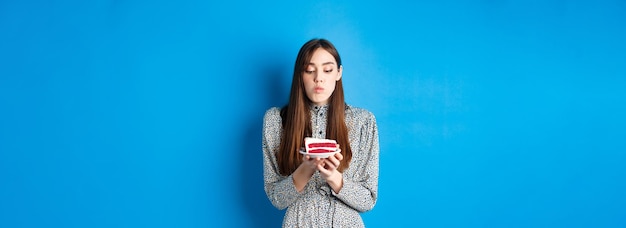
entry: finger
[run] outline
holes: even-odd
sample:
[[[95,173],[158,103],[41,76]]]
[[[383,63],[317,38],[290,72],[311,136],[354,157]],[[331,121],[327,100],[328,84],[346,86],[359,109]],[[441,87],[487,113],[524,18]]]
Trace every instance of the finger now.
[[[340,159],[339,161],[335,156],[329,156],[327,160],[331,162],[332,162],[332,164],[336,167],[338,167],[340,163]]]
[[[334,155],[334,156],[336,159],[341,161],[342,159],[343,161],[343,155],[341,153],[337,153],[335,154]]]
[[[329,156],[324,160],[336,161],[338,159],[333,155]]]
[[[327,160],[326,159],[324,168],[328,170],[333,170],[337,168],[339,166],[333,162],[329,160]]]
[[[317,169],[319,172],[322,178],[326,179],[327,178],[331,176],[334,172],[338,172],[332,166],[332,164],[329,164],[328,161],[325,161],[325,163],[318,166]]]
[[[327,171],[325,167],[325,164],[323,163],[321,163],[317,165],[317,170],[321,171],[319,172],[322,173],[326,173]]]

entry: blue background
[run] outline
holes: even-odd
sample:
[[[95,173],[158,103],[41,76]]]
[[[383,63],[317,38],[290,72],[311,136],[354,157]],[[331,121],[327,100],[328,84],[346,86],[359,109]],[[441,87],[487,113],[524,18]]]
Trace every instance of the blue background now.
[[[404,1],[380,3],[365,1],[288,1],[269,3],[226,1],[11,1],[0,1],[0,227],[280,227],[283,212],[272,207],[263,192],[261,138],[262,117],[266,109],[286,103],[294,61],[301,44],[314,37],[324,37],[334,42],[343,58],[346,99],[350,104],[370,110],[376,115],[380,134],[380,195],[376,207],[362,216],[368,226],[461,227],[626,227],[626,1]]]

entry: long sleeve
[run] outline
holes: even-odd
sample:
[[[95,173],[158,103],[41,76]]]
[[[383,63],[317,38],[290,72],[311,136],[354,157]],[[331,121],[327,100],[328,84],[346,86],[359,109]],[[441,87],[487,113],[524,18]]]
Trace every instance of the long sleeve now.
[[[281,210],[286,208],[295,202],[301,194],[298,193],[293,182],[292,175],[286,176],[282,176],[279,172],[275,155],[280,143],[282,127],[280,116],[280,111],[276,108],[272,108],[266,112],[264,118],[262,144],[263,153],[264,179],[264,188],[267,196],[273,205],[277,208]]]
[[[333,194],[347,205],[360,212],[368,211],[372,209],[376,203],[378,191],[379,161],[378,131],[374,115],[368,112],[368,116],[361,132],[361,144],[358,148],[358,151],[353,149],[353,153],[362,153],[366,159],[356,168],[358,169],[354,179],[344,174],[344,181],[343,186],[338,194]]]

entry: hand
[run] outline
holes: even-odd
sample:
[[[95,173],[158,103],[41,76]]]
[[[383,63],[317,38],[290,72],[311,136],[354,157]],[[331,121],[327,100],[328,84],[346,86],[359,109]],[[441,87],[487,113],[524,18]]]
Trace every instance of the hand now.
[[[308,155],[304,155],[306,156],[303,156],[303,161],[300,166],[307,170],[308,171],[312,174],[317,169],[318,165],[322,164],[324,163],[323,159],[319,158],[313,158]]]
[[[307,155],[303,157],[302,162],[294,172],[293,177],[294,186],[298,192],[302,192],[307,183],[316,170],[319,164],[323,164],[323,159],[317,158],[312,158]]]
[[[317,165],[317,170],[319,170],[321,177],[326,180],[326,181],[335,192],[335,193],[339,193],[339,191],[342,187],[343,183],[343,178],[342,173],[338,172],[338,167],[339,167],[344,156],[340,153],[337,153],[322,160]]]

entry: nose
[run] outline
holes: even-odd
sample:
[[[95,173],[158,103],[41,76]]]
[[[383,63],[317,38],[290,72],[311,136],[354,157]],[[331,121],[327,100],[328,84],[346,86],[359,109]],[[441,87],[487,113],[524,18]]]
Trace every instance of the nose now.
[[[316,72],[315,71],[314,82],[318,83],[322,83],[323,81],[322,77],[321,76],[321,75]]]

